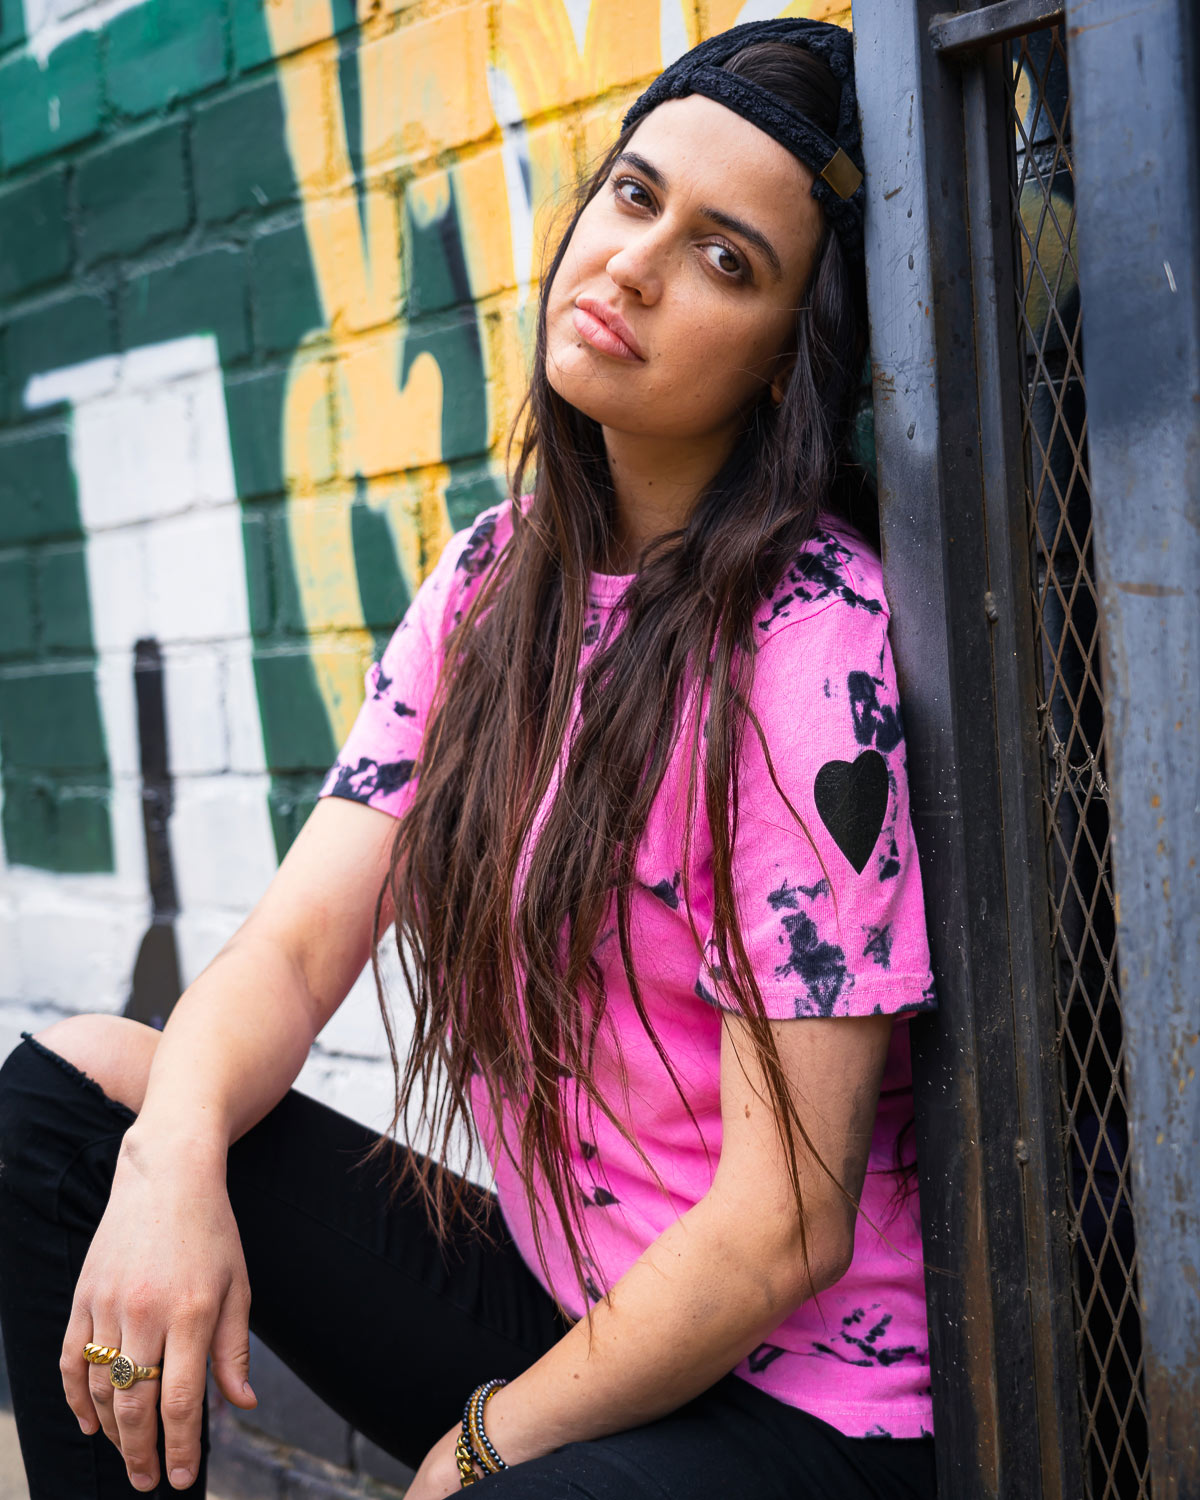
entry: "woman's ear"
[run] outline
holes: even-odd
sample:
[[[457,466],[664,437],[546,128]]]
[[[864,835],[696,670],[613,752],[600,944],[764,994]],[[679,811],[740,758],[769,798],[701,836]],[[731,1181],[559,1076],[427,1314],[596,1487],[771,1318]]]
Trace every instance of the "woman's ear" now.
[[[796,359],[795,353],[790,353],[780,357],[776,370],[772,378],[770,388],[770,398],[774,406],[780,405]]]

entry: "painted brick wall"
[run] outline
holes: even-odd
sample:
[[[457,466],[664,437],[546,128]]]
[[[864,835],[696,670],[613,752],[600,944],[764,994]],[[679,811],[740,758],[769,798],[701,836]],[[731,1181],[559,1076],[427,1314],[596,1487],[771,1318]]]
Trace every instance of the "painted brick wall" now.
[[[0,1050],[54,1015],[88,1009],[160,1015],[250,909],[311,806],[315,788],[360,703],[363,673],[450,533],[502,494],[501,442],[519,396],[543,238],[574,177],[606,140],[636,87],[700,36],[778,8],[772,0],[67,0],[0,0]],[[368,978],[323,1033],[300,1082],[329,1102],[375,1125],[385,1120],[390,1078]],[[850,22],[841,0],[799,0],[786,11]]]

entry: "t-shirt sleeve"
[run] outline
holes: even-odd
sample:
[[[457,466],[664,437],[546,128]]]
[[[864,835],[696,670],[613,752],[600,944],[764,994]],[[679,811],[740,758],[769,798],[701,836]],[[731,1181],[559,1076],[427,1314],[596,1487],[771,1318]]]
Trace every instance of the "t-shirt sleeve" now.
[[[806,836],[772,782],[761,740],[748,723],[740,762],[738,827],[733,853],[734,894],[743,941],[769,1017],[778,1019],[914,1013],[936,1005],[920,874],[910,819],[905,747],[885,603],[847,589],[815,611],[776,630],[757,651],[751,697],[779,784],[812,838]],[[735,1008],[709,935],[697,992],[722,1008]]]
[[[365,699],[347,736],[317,795],[333,796],[361,802],[398,817],[407,809],[415,789],[414,770],[443,660],[445,638],[465,606],[467,596],[496,554],[498,507],[483,513],[474,526],[457,533],[446,546],[435,568],[423,582],[377,662],[372,663],[365,676]]]

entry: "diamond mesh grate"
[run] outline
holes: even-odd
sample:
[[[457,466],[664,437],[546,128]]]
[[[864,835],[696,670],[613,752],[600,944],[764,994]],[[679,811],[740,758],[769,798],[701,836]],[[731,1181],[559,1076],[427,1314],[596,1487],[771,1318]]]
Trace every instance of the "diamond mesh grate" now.
[[[1021,399],[1034,622],[1040,671],[1038,704],[1057,1025],[1067,1174],[1071,1195],[1073,1289],[1087,1500],[1141,1500],[1150,1493],[1133,1212],[1128,1156],[1124,1048],[1117,981],[1108,784],[1105,775],[1105,720],[1086,446],[1086,407],[1077,269],[1067,58],[1061,28],[1056,25],[1011,41],[1010,103],[1015,142],[1011,203],[1016,250],[1018,335],[1022,361]]]

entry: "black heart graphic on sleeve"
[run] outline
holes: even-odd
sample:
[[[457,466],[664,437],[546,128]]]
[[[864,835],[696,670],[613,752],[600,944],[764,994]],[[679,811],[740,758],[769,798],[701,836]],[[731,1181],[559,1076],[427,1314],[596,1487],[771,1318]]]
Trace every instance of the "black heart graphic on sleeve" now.
[[[815,801],[819,815],[835,842],[857,873],[862,873],[882,829],[888,798],[888,774],[885,759],[876,749],[864,750],[853,762],[834,760],[826,762],[817,773],[814,786]]]

